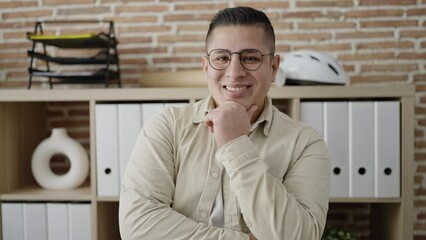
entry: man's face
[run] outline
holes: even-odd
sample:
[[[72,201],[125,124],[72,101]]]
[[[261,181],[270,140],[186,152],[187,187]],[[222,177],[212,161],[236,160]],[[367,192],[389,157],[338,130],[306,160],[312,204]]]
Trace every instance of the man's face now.
[[[206,73],[206,78],[209,90],[217,106],[219,106],[229,100],[237,102],[248,108],[255,103],[259,107],[255,115],[258,117],[263,109],[265,98],[274,79],[279,65],[280,59],[277,54],[274,58],[270,55],[265,55],[261,66],[256,71],[250,71],[244,68],[240,63],[239,54],[232,54],[230,63],[228,67],[222,70],[216,70],[211,67],[207,58],[203,58],[203,68]],[[210,40],[207,46],[207,53],[214,49],[225,49],[231,52],[240,52],[246,49],[257,49],[263,54],[269,54],[270,50],[265,43],[264,38],[264,31],[262,27],[256,26],[222,26],[213,30]]]

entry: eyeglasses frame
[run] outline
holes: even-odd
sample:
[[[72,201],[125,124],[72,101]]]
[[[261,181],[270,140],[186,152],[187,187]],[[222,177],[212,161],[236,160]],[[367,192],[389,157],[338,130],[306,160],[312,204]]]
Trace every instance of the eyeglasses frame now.
[[[217,49],[212,49],[210,52],[206,53],[209,64],[212,68],[218,71],[221,71],[227,68],[230,64],[232,60],[232,55],[234,54],[238,54],[239,56],[239,61],[242,67],[248,71],[255,71],[259,69],[262,66],[263,62],[265,56],[270,56],[274,57],[275,53],[274,52],[267,54],[263,54],[260,50],[256,49],[243,49],[242,51],[238,52],[232,52],[227,49],[215,48]],[[244,51],[248,51],[250,50],[254,50],[260,52],[262,57],[261,62],[261,64],[255,69],[249,69],[245,67],[241,61],[241,55]],[[225,51],[229,53],[231,58],[227,65],[224,68],[220,69],[213,67],[210,60],[210,56],[213,51],[217,51],[215,50],[221,50]]]

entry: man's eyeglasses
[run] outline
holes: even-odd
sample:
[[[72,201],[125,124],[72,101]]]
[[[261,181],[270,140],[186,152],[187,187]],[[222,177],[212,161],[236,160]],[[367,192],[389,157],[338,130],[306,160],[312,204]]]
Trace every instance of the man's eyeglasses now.
[[[246,49],[240,52],[231,52],[225,49],[213,49],[207,54],[209,63],[212,68],[216,70],[224,70],[230,65],[232,56],[234,54],[238,54],[241,65],[247,70],[252,71],[259,69],[263,62],[263,57],[268,55],[273,56],[275,53],[263,54],[257,49]]]

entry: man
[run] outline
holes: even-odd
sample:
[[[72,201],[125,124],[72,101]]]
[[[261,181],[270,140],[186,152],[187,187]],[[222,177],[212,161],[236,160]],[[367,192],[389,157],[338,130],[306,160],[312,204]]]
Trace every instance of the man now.
[[[212,19],[206,40],[206,56],[202,60],[211,97],[182,108],[168,108],[157,116],[155,120],[145,125],[138,138],[123,181],[119,210],[122,239],[227,239],[296,240],[320,239],[325,223],[328,206],[329,180],[329,162],[326,145],[316,131],[306,125],[291,119],[273,106],[267,94],[279,67],[280,57],[274,54],[275,48],[274,32],[268,17],[261,11],[246,7],[223,9]]]

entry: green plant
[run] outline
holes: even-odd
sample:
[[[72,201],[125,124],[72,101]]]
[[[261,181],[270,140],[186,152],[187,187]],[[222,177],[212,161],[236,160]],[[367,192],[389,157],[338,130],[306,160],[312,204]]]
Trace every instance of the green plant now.
[[[322,240],[358,240],[358,238],[357,234],[356,234],[351,231],[341,227],[337,227],[331,226],[330,227],[326,227],[326,228],[321,239]]]

